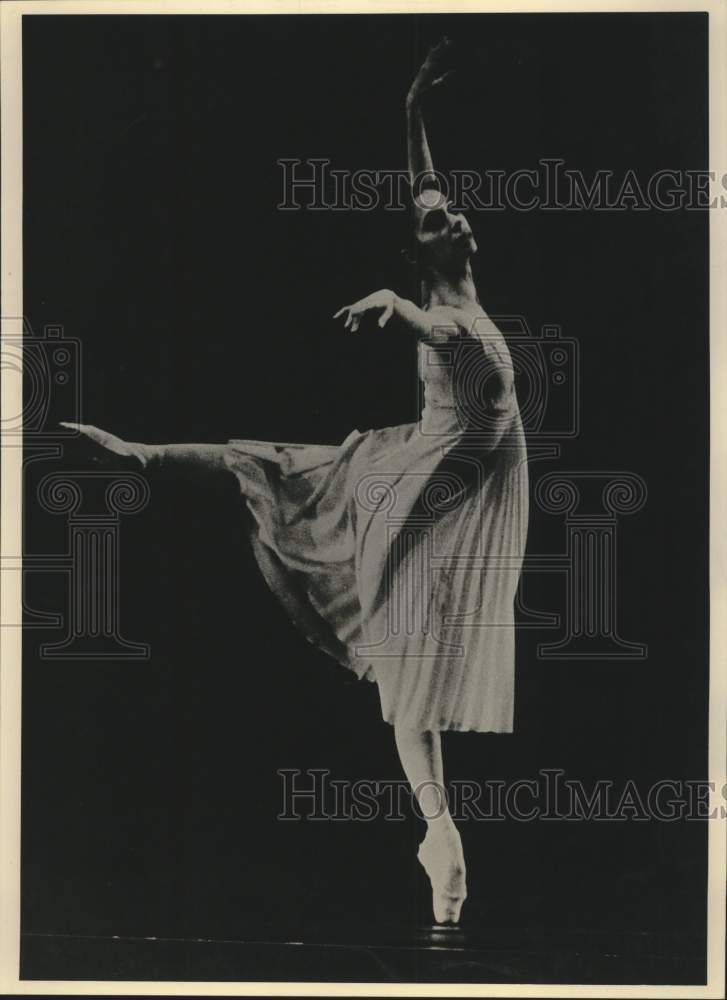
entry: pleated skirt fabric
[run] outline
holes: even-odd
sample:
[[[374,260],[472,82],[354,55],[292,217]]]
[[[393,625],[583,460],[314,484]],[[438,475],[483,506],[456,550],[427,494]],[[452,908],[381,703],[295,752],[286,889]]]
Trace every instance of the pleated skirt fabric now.
[[[486,454],[462,447],[460,431],[446,410],[425,410],[419,423],[352,433],[338,446],[297,445],[234,439],[228,442],[225,463],[238,480],[243,498],[252,513],[250,539],[262,575],[306,638],[358,676],[378,684],[383,720],[417,730],[508,732],[513,731],[515,642],[514,603],[526,540],[528,487],[525,441],[516,404],[498,448]]]

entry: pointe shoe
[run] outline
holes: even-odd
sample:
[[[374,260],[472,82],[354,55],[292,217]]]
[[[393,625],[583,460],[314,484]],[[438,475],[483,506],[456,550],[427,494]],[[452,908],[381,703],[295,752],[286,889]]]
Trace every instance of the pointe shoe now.
[[[466,885],[466,870],[459,846],[441,841],[437,842],[427,833],[419,848],[417,856],[429,879],[432,887],[432,900],[435,922],[439,924],[455,924],[459,923],[462,906],[467,896]]]

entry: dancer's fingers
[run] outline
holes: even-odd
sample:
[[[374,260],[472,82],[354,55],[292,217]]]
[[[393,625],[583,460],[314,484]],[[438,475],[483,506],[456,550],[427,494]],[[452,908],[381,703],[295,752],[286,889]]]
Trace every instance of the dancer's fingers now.
[[[350,308],[349,306],[344,306],[335,313],[333,317],[334,319],[338,319],[343,313],[347,312]]]
[[[455,70],[450,70],[432,80],[431,85],[432,88],[436,87],[440,85],[446,80],[454,74]]]
[[[361,319],[361,314],[356,314],[358,315],[353,316],[351,325],[350,330],[354,333],[358,331],[360,325]]]
[[[450,39],[443,37],[438,43],[430,47],[426,58],[426,62],[431,69],[434,66],[446,55],[451,51],[452,43]]]

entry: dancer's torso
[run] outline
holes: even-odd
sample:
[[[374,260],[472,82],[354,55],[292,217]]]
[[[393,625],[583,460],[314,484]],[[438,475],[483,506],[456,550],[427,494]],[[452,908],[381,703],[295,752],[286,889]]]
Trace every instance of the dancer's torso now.
[[[455,389],[455,374],[457,365],[463,361],[463,352],[482,349],[484,363],[477,370],[477,365],[467,361],[468,370],[459,374],[464,378],[462,388],[469,390],[479,382],[490,381],[486,376],[498,366],[512,370],[512,362],[504,337],[478,305],[466,310],[457,310],[460,322],[460,337],[447,338],[443,332],[441,339],[430,342],[420,341],[418,345],[418,373],[422,386],[420,429],[426,433],[448,434],[461,432],[466,400],[458,399]],[[463,318],[466,326],[461,326]]]

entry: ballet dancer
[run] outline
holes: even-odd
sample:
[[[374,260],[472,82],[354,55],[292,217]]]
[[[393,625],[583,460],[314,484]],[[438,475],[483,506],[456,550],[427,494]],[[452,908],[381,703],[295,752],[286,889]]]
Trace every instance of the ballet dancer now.
[[[417,853],[431,884],[434,917],[438,924],[457,924],[466,895],[466,868],[461,837],[446,801],[441,732],[512,732],[514,699],[514,605],[527,529],[527,458],[511,359],[504,338],[479,301],[470,264],[478,246],[466,218],[444,196],[437,185],[421,107],[427,94],[453,72],[453,48],[446,38],[428,53],[407,94],[406,113],[412,212],[411,260],[417,269],[421,297],[418,305],[384,288],[338,310],[334,317],[351,333],[368,331],[381,336],[414,336],[418,341],[418,374],[424,389],[424,406],[416,423],[351,433],[338,447],[232,439],[224,444],[152,444],[127,441],[91,425],[65,423],[108,452],[134,457],[148,474],[176,465],[203,473],[234,473],[249,511],[249,538],[261,573],[304,636],[360,678],[377,683],[383,718],[392,725],[398,755],[428,829]]]

